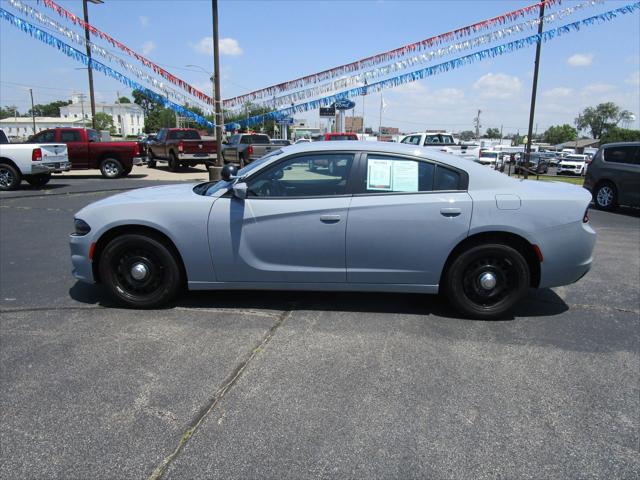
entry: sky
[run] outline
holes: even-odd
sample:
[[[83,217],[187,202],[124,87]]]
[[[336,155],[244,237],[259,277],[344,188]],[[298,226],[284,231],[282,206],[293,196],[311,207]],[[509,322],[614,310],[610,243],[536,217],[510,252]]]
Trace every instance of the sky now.
[[[226,98],[350,62],[529,5],[532,1],[474,1],[470,0],[380,1],[261,1],[219,1],[219,26],[221,41],[221,93]],[[427,129],[472,130],[477,110],[481,110],[481,128],[503,128],[504,134],[527,131],[535,48],[528,48],[383,92],[385,107],[380,121],[380,93],[356,99],[355,115],[364,113],[366,127],[390,126],[408,133]],[[551,125],[573,123],[575,118],[585,107],[609,100],[634,113],[636,120],[627,126],[640,129],[640,15],[636,13],[542,44],[535,123],[539,134]],[[208,72],[213,71],[211,5],[208,0],[107,0],[101,5],[89,5],[90,23],[206,93],[212,91]],[[0,105],[17,105],[22,113],[29,108],[29,88],[33,89],[35,104],[69,98],[73,92],[87,92],[87,74],[80,64],[3,21],[0,25]],[[95,73],[94,78],[97,101],[114,101],[117,95],[130,95],[130,91],[117,81]],[[608,0],[566,20],[573,21],[633,2]],[[82,16],[81,0],[58,0],[60,5]],[[314,125],[319,123],[318,110],[296,115]],[[29,3],[63,24],[59,15],[33,0]],[[565,1],[550,12],[583,2]],[[0,0],[0,7],[17,14],[6,0]],[[203,71],[186,65],[199,65]]]

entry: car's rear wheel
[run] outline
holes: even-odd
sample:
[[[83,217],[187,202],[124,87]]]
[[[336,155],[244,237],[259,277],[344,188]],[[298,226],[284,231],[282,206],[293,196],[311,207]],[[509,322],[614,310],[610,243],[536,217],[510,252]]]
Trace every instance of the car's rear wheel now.
[[[45,185],[50,181],[51,177],[50,172],[45,174],[36,175],[30,176],[26,176],[25,179],[29,185],[36,187],[41,187]]]
[[[594,203],[596,207],[601,210],[610,211],[615,208],[617,199],[615,186],[611,182],[606,182],[599,185],[595,192],[594,197]]]
[[[148,168],[155,168],[156,166],[156,160],[152,150],[148,148],[148,152],[147,157],[148,158],[147,163]]]
[[[104,177],[112,179],[115,178],[119,178],[122,174],[124,170],[122,165],[120,161],[114,158],[106,158],[101,162],[100,167],[101,173]]]
[[[526,293],[530,284],[530,272],[526,261],[518,251],[506,245],[497,243],[474,246],[464,251],[455,258],[447,270],[444,280],[445,291],[449,301],[454,308],[466,316],[478,319],[493,319],[503,317]]]
[[[127,306],[137,308],[153,308],[162,306],[174,298],[179,291],[182,284],[181,271],[177,260],[170,250],[163,242],[156,238],[140,234],[125,234],[110,241],[100,256],[99,265],[100,278],[116,301]]]
[[[6,163],[0,163],[0,191],[14,190],[20,185],[21,179],[21,172],[12,166]]]

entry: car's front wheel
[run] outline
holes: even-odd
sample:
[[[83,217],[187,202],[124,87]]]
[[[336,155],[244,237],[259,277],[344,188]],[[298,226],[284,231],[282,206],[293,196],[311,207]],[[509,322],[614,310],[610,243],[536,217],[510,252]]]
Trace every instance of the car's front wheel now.
[[[109,242],[100,256],[99,265],[100,278],[116,301],[124,305],[135,308],[153,308],[162,306],[174,298],[180,290],[183,281],[178,261],[167,246],[160,240],[154,237],[141,234],[126,234],[115,238]]]
[[[530,284],[530,272],[526,261],[518,251],[504,244],[495,243],[475,246],[464,251],[455,258],[447,270],[444,280],[444,288],[449,301],[454,308],[466,316],[478,319],[493,319],[503,317],[526,293]]]
[[[594,201],[596,208],[601,210],[610,211],[614,209],[616,205],[616,191],[614,185],[608,182],[606,182],[600,185],[599,185],[595,192],[594,197]]]

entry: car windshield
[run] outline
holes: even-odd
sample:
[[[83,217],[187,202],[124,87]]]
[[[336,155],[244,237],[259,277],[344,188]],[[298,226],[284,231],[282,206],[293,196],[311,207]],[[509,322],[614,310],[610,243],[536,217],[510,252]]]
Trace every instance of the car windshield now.
[[[208,182],[194,186],[194,192],[200,195],[207,196],[211,196],[221,190],[230,188],[234,181],[230,181],[220,180],[216,182]],[[259,159],[252,162],[248,165],[238,171],[237,176],[241,178],[246,176],[251,172],[273,158],[282,154],[283,150],[279,149],[271,152],[265,155]]]

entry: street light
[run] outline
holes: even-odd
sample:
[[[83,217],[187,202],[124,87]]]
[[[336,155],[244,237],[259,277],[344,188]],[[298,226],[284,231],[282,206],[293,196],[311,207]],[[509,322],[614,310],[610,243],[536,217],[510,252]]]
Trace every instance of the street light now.
[[[88,74],[90,97],[92,120],[92,125],[94,129],[96,129],[95,110],[95,101],[93,83],[93,77],[91,65],[90,33],[88,26],[89,22],[88,15],[88,2],[95,4],[101,4],[105,2],[102,0],[83,0],[83,8],[85,29],[86,51],[88,59]]]

